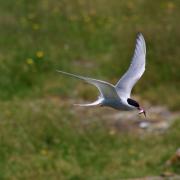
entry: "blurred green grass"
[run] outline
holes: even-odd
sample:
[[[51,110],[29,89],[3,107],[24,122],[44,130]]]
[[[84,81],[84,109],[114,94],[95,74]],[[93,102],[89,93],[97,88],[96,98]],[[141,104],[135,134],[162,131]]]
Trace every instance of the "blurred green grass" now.
[[[1,110],[1,121],[0,126],[1,138],[0,145],[1,143],[0,154],[1,160],[0,165],[1,169],[0,178],[5,179],[87,179],[122,179],[134,177],[138,177],[158,175],[167,170],[172,172],[179,173],[179,165],[175,166],[165,167],[165,163],[172,155],[178,147],[180,122],[178,120],[167,132],[160,134],[145,134],[140,136],[135,133],[118,133],[112,134],[103,122],[101,118],[94,117],[94,120],[87,124],[87,119],[80,120],[76,112],[71,110],[69,104],[63,105],[59,104],[56,100],[44,99],[39,99],[31,101],[26,101],[16,100],[16,102],[8,102],[0,104]]]
[[[48,94],[55,93],[55,85],[51,86],[52,77],[56,84],[56,88],[68,90],[71,86],[71,82],[61,79],[54,69],[60,69],[107,80],[115,84],[128,67],[134,50],[135,37],[137,32],[143,32],[147,43],[147,65],[146,72],[134,90],[134,94],[140,94],[151,102],[164,104],[172,108],[177,109],[180,103],[178,92],[180,87],[179,78],[179,69],[180,65],[179,60],[180,56],[179,43],[180,40],[178,19],[180,15],[179,6],[179,1],[168,1],[161,0],[155,3],[144,1],[115,1],[109,2],[105,0],[99,1],[86,2],[81,0],[71,1],[34,1],[28,2],[21,0],[14,2],[8,0],[1,2],[0,39],[1,54],[0,59],[0,70],[2,74],[0,78],[0,99],[10,99],[14,97],[41,96]],[[36,57],[39,50],[43,54],[40,58]],[[46,84],[46,92],[42,92],[44,88],[44,84]],[[60,83],[60,81],[65,81],[65,85]]]
[[[30,1],[20,0],[14,1],[7,0],[1,1],[0,12],[0,77],[1,121],[0,125],[1,133],[0,165],[1,169],[0,179],[30,179],[34,177],[38,179],[85,179],[110,179],[156,175],[163,171],[163,164],[169,156],[178,147],[177,143],[180,135],[178,130],[179,122],[172,127],[167,134],[159,136],[146,136],[142,138],[130,134],[124,135],[110,136],[99,118],[86,129],[82,129],[80,120],[70,112],[68,107],[61,100],[61,105],[50,102],[48,98],[58,96],[65,99],[79,98],[90,99],[96,95],[96,90],[87,88],[77,82],[60,76],[55,70],[59,69],[109,81],[115,83],[129,66],[134,49],[135,38],[137,32],[142,32],[147,42],[147,65],[146,72],[133,91],[134,95],[139,93],[141,97],[154,104],[161,104],[175,110],[179,110],[180,102],[179,90],[180,86],[180,60],[180,38],[179,29],[180,5],[179,0],[160,0],[155,2],[142,0],[124,0],[120,1],[94,0],[90,1],[76,0],[65,1],[49,0]],[[176,166],[172,171],[178,172]]]

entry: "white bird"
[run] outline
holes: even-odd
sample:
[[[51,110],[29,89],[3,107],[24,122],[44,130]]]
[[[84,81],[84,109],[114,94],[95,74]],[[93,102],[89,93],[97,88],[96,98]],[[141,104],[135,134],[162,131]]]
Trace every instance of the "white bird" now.
[[[125,74],[120,79],[115,86],[109,83],[104,81],[76,75],[62,71],[57,71],[59,72],[66,75],[78,78],[97,87],[100,93],[100,94],[98,98],[95,102],[87,104],[77,104],[75,105],[84,106],[96,106],[98,105],[111,107],[118,110],[123,110],[128,111],[137,109],[138,111],[139,109],[139,114],[143,113],[146,117],[146,113],[144,109],[140,106],[138,102],[130,98],[131,92],[132,89],[135,84],[140,78],[143,74],[145,70],[146,47],[145,41],[143,35],[139,32],[136,39],[136,44],[134,53],[131,64],[130,64],[129,68]]]

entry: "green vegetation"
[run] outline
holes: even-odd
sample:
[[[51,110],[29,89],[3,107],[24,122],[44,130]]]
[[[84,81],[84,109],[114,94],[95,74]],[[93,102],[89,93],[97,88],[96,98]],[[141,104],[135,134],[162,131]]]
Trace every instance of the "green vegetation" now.
[[[147,69],[145,74],[133,92],[140,94],[154,103],[166,104],[170,107],[177,109],[180,103],[178,92],[180,85],[179,81],[180,53],[178,44],[180,39],[178,18],[180,13],[179,8],[179,1],[167,1],[161,0],[155,3],[144,1],[115,1],[109,2],[105,0],[97,1],[85,2],[81,0],[71,1],[32,1],[28,2],[21,0],[14,2],[8,0],[2,2],[0,8],[1,16],[0,45],[1,49],[0,68],[2,75],[0,78],[0,97],[3,99],[10,99],[14,97],[32,97],[59,94],[59,90],[62,95],[72,86],[70,82],[58,83],[63,80],[55,71],[55,69],[60,69],[94,77],[103,79],[115,83],[126,70],[129,65],[134,49],[134,45],[136,33],[140,31],[144,34],[147,44]],[[173,100],[172,96],[178,100]],[[69,88],[65,89],[64,85]]]
[[[140,177],[150,175],[158,175],[165,171],[180,173],[179,166],[165,167],[165,163],[172,155],[178,147],[180,120],[171,127],[167,133],[159,134],[152,134],[140,136],[136,134],[126,133],[120,133],[112,134],[107,126],[103,122],[101,118],[90,120],[89,124],[87,119],[80,119],[78,113],[71,110],[69,105],[62,105],[57,103],[56,99],[53,100],[47,99],[42,100],[26,101],[21,101],[1,103],[1,122],[0,126],[1,138],[0,144],[1,144],[0,152],[1,158],[0,166],[1,168],[0,179],[63,179],[114,179],[118,179],[134,177]]]
[[[78,0],[38,0],[27,1],[23,0],[12,1],[8,0],[1,1],[0,12],[0,101],[1,112],[0,117],[0,179],[84,179],[115,179],[160,174],[164,169],[164,164],[170,155],[175,151],[178,146],[180,122],[178,122],[164,135],[148,135],[141,137],[133,134],[117,134],[113,136],[108,133],[107,128],[99,117],[94,117],[86,127],[69,105],[66,100],[80,97],[85,100],[93,98],[96,93],[94,89],[86,88],[76,81],[65,78],[59,75],[55,69],[59,69],[109,81],[115,83],[128,67],[134,50],[135,37],[137,32],[142,32],[147,42],[147,69],[145,74],[133,91],[134,94],[139,94],[153,104],[161,104],[167,106],[173,110],[179,110],[180,102],[179,88],[180,70],[180,38],[179,29],[180,5],[178,0],[160,0],[155,2],[142,0],[123,0],[119,1],[95,0],[88,1]],[[179,173],[178,166],[173,166],[171,171]]]

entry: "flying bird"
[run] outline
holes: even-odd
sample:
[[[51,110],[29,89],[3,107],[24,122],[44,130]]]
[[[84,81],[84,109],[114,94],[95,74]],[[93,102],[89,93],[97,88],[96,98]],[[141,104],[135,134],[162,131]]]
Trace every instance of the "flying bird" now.
[[[94,102],[87,104],[74,104],[76,105],[89,107],[87,106],[106,106],[111,107],[118,110],[123,110],[125,111],[138,110],[140,115],[142,112],[146,118],[146,113],[144,109],[140,105],[137,101],[131,98],[131,92],[133,87],[143,74],[145,70],[146,58],[146,46],[144,38],[142,34],[138,33],[136,40],[136,42],[134,54],[130,65],[128,69],[124,75],[119,80],[116,85],[100,80],[94,79],[73,74],[58,70],[59,73],[80,79],[84,81],[97,87],[100,93],[97,100]]]

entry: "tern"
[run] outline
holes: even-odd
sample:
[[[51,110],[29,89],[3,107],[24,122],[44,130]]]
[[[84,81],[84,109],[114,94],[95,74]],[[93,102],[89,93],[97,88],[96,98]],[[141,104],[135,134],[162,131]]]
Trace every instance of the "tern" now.
[[[94,79],[73,74],[58,70],[56,70],[60,73],[83,80],[88,83],[93,85],[96,86],[100,93],[97,100],[94,102],[87,104],[74,104],[76,105],[88,107],[89,106],[106,106],[119,110],[129,111],[134,110],[138,110],[140,115],[142,112],[146,118],[146,113],[144,109],[140,105],[137,101],[131,98],[131,93],[132,89],[136,83],[141,77],[143,74],[145,70],[146,58],[146,46],[144,38],[142,34],[138,33],[137,35],[135,49],[133,57],[130,65],[128,69],[124,75],[119,80],[116,85],[100,80]]]

